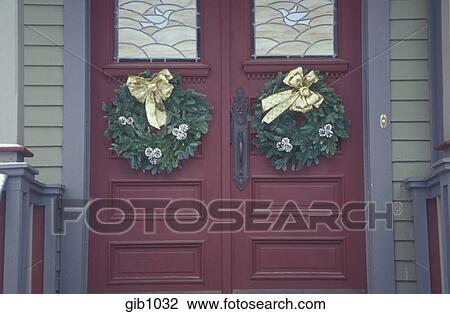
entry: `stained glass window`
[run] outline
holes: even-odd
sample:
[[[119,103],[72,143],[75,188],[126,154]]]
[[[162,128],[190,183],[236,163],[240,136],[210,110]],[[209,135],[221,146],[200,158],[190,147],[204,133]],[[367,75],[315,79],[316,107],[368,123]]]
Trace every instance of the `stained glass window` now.
[[[147,60],[198,60],[199,56],[198,49],[199,14],[198,11],[197,0],[116,0],[116,59]]]
[[[254,15],[253,28],[254,45],[253,48],[253,57],[282,57],[327,56],[335,56],[335,0],[253,0],[254,4],[253,17]]]

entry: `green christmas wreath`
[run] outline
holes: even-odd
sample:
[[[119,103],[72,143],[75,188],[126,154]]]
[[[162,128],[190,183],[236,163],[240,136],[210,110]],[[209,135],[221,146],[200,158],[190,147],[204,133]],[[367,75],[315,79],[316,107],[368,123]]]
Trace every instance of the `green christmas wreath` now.
[[[305,75],[302,68],[297,68],[287,74],[279,73],[275,79],[267,83],[258,99],[259,103],[256,108],[252,123],[256,131],[256,136],[253,141],[259,153],[264,154],[271,162],[275,169],[286,171],[290,165],[292,171],[298,171],[304,166],[308,167],[314,164],[319,164],[319,157],[324,156],[330,158],[336,153],[339,140],[349,137],[348,121],[344,115],[344,109],[339,98],[325,82],[324,77],[312,71]]]
[[[107,114],[107,126],[106,135],[111,141],[111,150],[117,155],[127,159],[131,168],[137,170],[147,171],[154,175],[164,172],[169,172],[181,167],[182,162],[193,156],[201,143],[201,137],[208,132],[212,106],[206,100],[205,96],[189,89],[181,88],[180,83],[181,79],[179,75],[172,76],[169,71],[165,69],[158,73],[145,72],[137,76],[130,76],[126,84],[122,85],[117,91],[111,105],[103,103],[102,108]]]

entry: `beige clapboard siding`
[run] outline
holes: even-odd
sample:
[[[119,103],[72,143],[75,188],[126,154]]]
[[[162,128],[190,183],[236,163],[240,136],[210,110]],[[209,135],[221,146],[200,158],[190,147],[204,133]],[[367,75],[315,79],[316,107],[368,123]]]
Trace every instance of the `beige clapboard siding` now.
[[[413,211],[412,202],[410,201],[403,201],[402,204],[402,210],[400,214],[396,216],[396,221],[411,221],[413,218]]]
[[[417,80],[421,79],[426,80],[428,79],[429,71],[428,67],[429,67],[427,60],[395,60],[391,61],[392,75],[391,79],[400,81]]]
[[[40,171],[39,179],[48,183],[62,183],[62,155],[63,133],[63,73],[64,65],[62,44],[63,46],[63,0],[25,0],[24,15],[24,72],[25,126],[25,144],[36,156],[27,160]]]
[[[30,5],[36,4],[45,5],[63,5],[63,4],[65,0],[24,0],[24,3]]]
[[[24,91],[24,97],[25,105],[30,106],[62,106],[63,102],[63,88],[60,86],[27,86],[26,84]]]
[[[24,79],[25,85],[30,86],[62,86],[63,82],[63,67],[59,66],[55,67],[42,66],[41,65],[37,66],[28,66],[25,68]]]
[[[431,150],[430,137],[430,127],[428,51],[427,0],[391,0],[390,24],[391,30],[391,98],[392,120],[393,180],[393,197],[396,202],[401,202],[403,210],[401,214],[395,217],[394,228],[397,292],[402,293],[416,292],[415,254],[414,239],[413,211],[410,194],[405,189],[402,182],[406,177],[427,175],[430,168]]]
[[[64,66],[63,57],[63,51],[60,47],[38,46],[25,46],[24,57],[24,66]]]
[[[25,136],[28,142],[35,147],[60,147],[61,143],[63,139],[63,135],[62,128],[58,127],[44,127],[46,128],[38,127],[28,127],[25,131]],[[33,164],[37,161],[33,160]]]
[[[33,25],[33,29],[29,28],[24,28],[24,40],[28,45],[39,46],[50,46],[55,44],[55,41],[58,45],[63,43],[63,25],[57,26],[53,25],[51,26],[47,26]]]
[[[63,108],[60,106],[25,106],[25,125],[28,127],[63,127]]]
[[[391,60],[427,60],[428,56],[428,44],[426,40],[412,40],[406,39],[405,41],[393,40],[391,42]]]
[[[24,11],[24,17],[26,25],[63,25],[63,4],[45,4],[46,1],[35,0],[37,1],[29,1],[29,3],[25,4]]]
[[[37,167],[38,170],[39,168],[39,179],[43,182],[62,182],[62,174],[61,167],[59,166],[47,167],[42,167]]]
[[[403,140],[418,141],[428,141],[431,136],[430,131],[430,126],[428,122],[413,122],[410,121],[406,122],[392,122],[392,128],[393,140],[398,140],[402,142]]]
[[[429,123],[430,113],[429,111],[428,100],[422,101],[405,101],[402,100],[398,101],[391,101],[392,119],[391,117],[392,122],[425,122]]]
[[[394,140],[392,143],[393,158],[393,162],[421,161],[428,162],[430,157],[428,152],[431,150],[431,145],[430,141],[422,140],[418,141],[414,140]]]

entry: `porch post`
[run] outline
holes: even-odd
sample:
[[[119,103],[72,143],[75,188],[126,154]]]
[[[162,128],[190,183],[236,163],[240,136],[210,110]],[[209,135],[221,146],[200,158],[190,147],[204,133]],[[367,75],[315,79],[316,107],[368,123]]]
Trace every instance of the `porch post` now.
[[[56,272],[59,268],[58,254],[57,252],[59,248],[59,242],[60,238],[55,234],[55,211],[57,210],[57,206],[55,203],[59,200],[52,197],[45,197],[44,200],[45,213],[44,234],[44,267],[43,290],[44,293],[54,293],[60,289]]]
[[[28,292],[29,275],[30,269],[28,269],[30,253],[30,220],[29,183],[20,176],[8,178],[6,189],[6,204],[5,225],[4,248],[4,262],[3,293],[24,293]]]
[[[23,89],[24,89],[23,74],[23,0],[0,0],[0,26],[1,30],[0,35],[0,57],[0,86],[2,86],[2,95],[0,98],[0,106],[2,113],[2,117],[7,117],[0,122],[0,162],[13,161],[18,161],[22,158],[21,149],[23,144],[24,116],[24,108]]]

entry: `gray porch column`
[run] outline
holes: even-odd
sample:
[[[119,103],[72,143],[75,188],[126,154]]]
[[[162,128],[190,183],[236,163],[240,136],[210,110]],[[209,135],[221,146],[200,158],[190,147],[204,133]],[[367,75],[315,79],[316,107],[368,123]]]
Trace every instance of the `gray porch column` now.
[[[4,293],[24,293],[28,292],[28,287],[30,270],[29,268],[31,240],[30,237],[31,223],[30,216],[31,212],[30,203],[30,188],[28,180],[23,178],[33,178],[35,174],[29,167],[22,167],[8,172],[8,179],[4,188],[6,195],[6,200],[4,248],[4,264],[3,287]]]
[[[24,207],[28,204],[28,194],[20,190],[11,190],[6,192],[6,208],[11,210],[6,210],[5,219],[4,270],[4,293],[27,293],[27,278],[24,260],[28,260],[28,253],[22,249],[29,247],[29,228],[23,225],[25,221],[29,221],[26,216],[29,216],[30,210]]]

